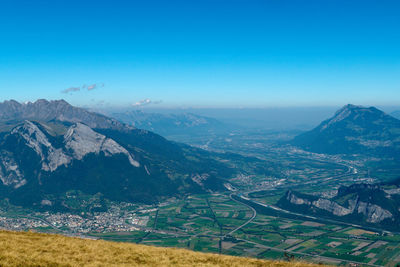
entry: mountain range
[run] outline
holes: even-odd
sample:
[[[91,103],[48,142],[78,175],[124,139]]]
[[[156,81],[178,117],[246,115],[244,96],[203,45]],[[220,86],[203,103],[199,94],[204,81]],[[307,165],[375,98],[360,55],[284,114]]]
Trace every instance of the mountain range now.
[[[398,157],[400,154],[400,120],[393,117],[374,107],[366,107],[351,105],[346,105],[335,113],[333,117],[324,121],[318,126],[312,130],[296,136],[292,142],[292,144],[306,150],[318,153],[335,154],[360,154],[391,157]]]
[[[84,109],[75,107],[63,100],[52,101],[48,101],[44,99],[41,99],[34,102],[20,103],[14,100],[5,101],[0,104],[0,123],[2,127],[0,130],[7,130],[11,128],[15,125],[14,122],[19,122],[23,120],[34,120],[46,122],[54,121],[76,123],[81,122],[92,128],[122,130],[127,129],[126,125],[116,120],[97,113],[90,112]]]
[[[216,119],[198,115],[191,113],[167,114],[150,112],[145,112],[141,110],[129,110],[131,111],[119,112],[115,112],[109,115],[125,123],[135,127],[152,131],[166,137],[178,135],[208,135],[218,133],[224,133],[231,128],[226,124]]]
[[[182,196],[188,193],[224,190],[224,183],[239,171],[224,155],[211,153],[182,144],[171,142],[154,133],[127,125],[114,119],[72,106],[63,100],[55,101],[39,100],[33,103],[19,103],[15,101],[7,101],[0,104],[0,195],[8,200],[13,204],[39,208],[68,209],[60,198],[70,190],[78,190],[90,195],[99,194],[109,200],[154,203],[165,197]],[[246,161],[245,157],[238,156],[240,162]],[[267,167],[261,167],[261,171],[267,171]]]
[[[400,151],[400,120],[393,117],[374,107],[366,107],[351,105],[346,105],[335,113],[333,117],[324,121],[317,127],[294,138],[292,144],[306,150],[318,153],[334,154],[361,155],[373,156],[381,160],[369,163],[368,169],[375,174],[382,172],[386,176],[386,172],[393,172],[398,171]],[[400,177],[391,181],[385,181],[374,184],[355,184],[348,186],[341,186],[335,196],[331,198],[326,198],[289,190],[279,201],[277,205],[285,209],[305,214],[333,219],[350,223],[356,222],[363,225],[382,228],[389,230],[399,231],[400,215],[399,207],[400,203]]]

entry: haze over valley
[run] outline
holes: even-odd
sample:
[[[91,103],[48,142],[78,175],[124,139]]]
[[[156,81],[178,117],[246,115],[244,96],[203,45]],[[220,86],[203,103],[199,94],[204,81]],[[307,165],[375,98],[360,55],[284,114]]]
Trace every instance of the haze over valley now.
[[[0,103],[1,117],[0,169],[1,187],[1,227],[11,230],[29,230],[120,241],[181,247],[227,254],[283,259],[289,254],[300,260],[330,263],[368,262],[363,257],[355,255],[349,258],[347,252],[332,254],[332,249],[319,249],[333,242],[357,244],[361,237],[365,245],[352,251],[360,256],[366,250],[384,251],[398,235],[400,215],[397,209],[400,186],[397,175],[400,164],[398,144],[400,121],[376,108],[346,105],[311,130],[275,130],[240,126],[192,113],[165,114],[133,109],[122,113],[113,113],[114,118],[73,106],[63,100],[50,101],[43,99],[34,102],[22,103],[12,100]],[[366,259],[389,263],[391,258],[377,256]],[[244,248],[250,244],[255,247],[250,253]],[[347,241],[332,241],[345,235]],[[279,240],[271,239],[275,234],[283,237]],[[260,239],[266,232],[270,238]],[[166,139],[152,131],[168,136]]]
[[[400,266],[400,3],[388,0],[320,1],[271,0],[131,1],[114,0],[82,1],[15,1],[0,2],[0,266],[367,266]]]

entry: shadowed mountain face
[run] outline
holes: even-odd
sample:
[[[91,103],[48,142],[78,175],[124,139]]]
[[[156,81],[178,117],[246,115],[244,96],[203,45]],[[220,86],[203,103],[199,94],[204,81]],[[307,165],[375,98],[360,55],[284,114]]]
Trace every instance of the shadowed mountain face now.
[[[292,144],[307,150],[318,153],[337,154],[368,154],[394,157],[400,155],[400,120],[397,119],[373,107],[369,108],[351,105],[346,105],[341,109],[331,118],[323,122],[316,128],[308,132],[302,134],[294,138]]]
[[[129,126],[108,117],[74,107],[63,101],[52,101],[40,100],[34,103],[23,104],[13,101],[8,101],[0,104],[0,183],[0,197],[9,198],[12,203],[25,206],[63,208],[63,204],[59,201],[58,196],[70,190],[79,190],[88,194],[100,193],[106,198],[119,201],[154,202],[164,197],[183,195],[190,192],[204,192],[212,190],[223,190],[224,179],[234,176],[235,170],[220,161],[213,159],[210,153],[184,145],[171,142],[156,134]]]

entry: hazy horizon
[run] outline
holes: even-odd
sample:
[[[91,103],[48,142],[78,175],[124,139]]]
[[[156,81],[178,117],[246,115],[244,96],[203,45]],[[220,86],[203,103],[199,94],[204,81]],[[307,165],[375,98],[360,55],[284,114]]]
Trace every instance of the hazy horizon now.
[[[299,131],[309,130],[315,127],[325,120],[332,117],[339,109],[348,104],[358,104],[352,103],[348,103],[338,106],[310,106],[288,107],[240,107],[242,108],[228,107],[164,107],[160,105],[142,105],[136,106],[132,105],[118,106],[112,106],[98,105],[88,106],[84,105],[79,107],[110,116],[117,113],[123,113],[137,110],[145,113],[168,114],[177,114],[190,113],[215,119],[233,126],[237,126],[241,129],[278,130],[301,130]],[[400,110],[400,106],[374,106],[388,114]],[[34,102],[38,100],[31,100],[27,102]],[[53,101],[50,98],[45,100]]]

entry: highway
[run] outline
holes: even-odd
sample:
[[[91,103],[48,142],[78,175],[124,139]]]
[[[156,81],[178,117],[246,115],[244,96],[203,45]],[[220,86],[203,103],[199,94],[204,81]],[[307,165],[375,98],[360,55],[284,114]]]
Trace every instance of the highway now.
[[[226,234],[221,238],[224,238],[229,235],[231,235],[237,231],[244,227],[254,220],[256,218],[257,214],[256,210],[252,207],[242,202],[236,200],[231,196],[234,194],[230,194],[230,199],[236,202],[246,206],[253,211],[253,214],[251,218],[243,224]]]

